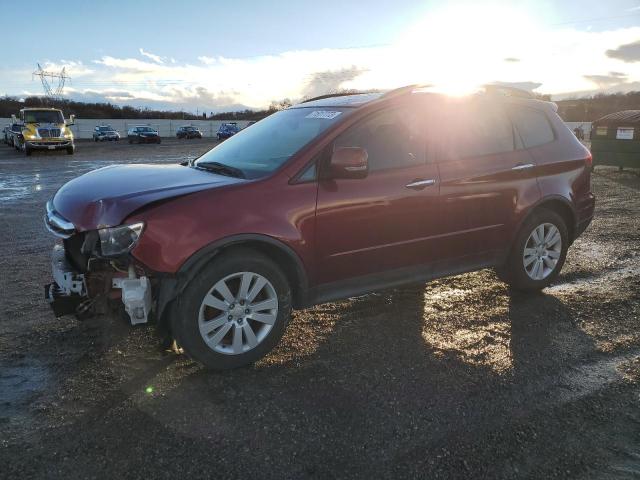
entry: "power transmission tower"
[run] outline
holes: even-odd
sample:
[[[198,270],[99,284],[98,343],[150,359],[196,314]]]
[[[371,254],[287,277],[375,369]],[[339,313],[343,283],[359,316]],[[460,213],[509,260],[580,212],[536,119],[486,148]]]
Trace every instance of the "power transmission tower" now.
[[[46,71],[42,69],[41,65],[38,62],[37,69],[33,72],[32,76],[36,76],[40,77],[45,95],[47,98],[54,99],[60,98],[62,96],[66,80],[71,78],[66,73],[65,66],[59,73]],[[54,90],[52,85],[53,81],[57,81],[57,85]]]

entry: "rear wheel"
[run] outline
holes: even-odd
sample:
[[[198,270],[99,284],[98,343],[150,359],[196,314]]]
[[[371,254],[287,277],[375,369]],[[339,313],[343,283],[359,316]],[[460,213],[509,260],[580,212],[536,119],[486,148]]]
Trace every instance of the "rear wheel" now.
[[[291,292],[286,277],[276,265],[266,257],[251,250],[238,250],[219,257],[201,271],[193,281],[188,285],[173,309],[172,328],[176,340],[188,355],[208,368],[218,370],[232,369],[253,363],[267,354],[278,342],[283,334],[291,314]]]
[[[25,144],[24,146],[24,150],[25,156],[31,156],[32,154],[32,150],[29,146]]]
[[[72,145],[71,147],[67,147],[66,149],[66,153],[69,155],[73,155],[75,150],[75,149]]]
[[[548,286],[558,275],[564,263],[569,243],[568,230],[565,221],[560,215],[553,211],[545,209],[541,209],[536,211],[525,221],[520,230],[506,264],[498,270],[498,276],[515,289],[526,291],[533,291],[540,290]]]

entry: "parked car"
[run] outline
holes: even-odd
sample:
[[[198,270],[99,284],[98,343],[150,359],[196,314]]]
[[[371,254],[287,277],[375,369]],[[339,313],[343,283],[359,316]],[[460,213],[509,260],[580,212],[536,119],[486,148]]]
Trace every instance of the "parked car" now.
[[[538,291],[555,281],[565,261],[568,248],[592,221],[595,201],[590,189],[591,155],[559,118],[552,103],[493,92],[458,100],[407,88],[386,93],[331,97],[303,103],[271,115],[196,159],[180,165],[119,165],[90,172],[65,184],[47,205],[46,226],[65,242],[54,249],[53,275],[56,282],[46,288],[56,314],[73,312],[73,305],[98,305],[118,296],[132,324],[154,320],[177,341],[188,355],[211,369],[235,368],[259,360],[278,343],[295,309],[383,289],[491,267],[515,290]]]
[[[128,129],[128,140],[130,144],[135,143],[161,143],[161,138],[157,130],[149,126],[136,126]]]
[[[178,129],[176,133],[176,137],[180,139],[183,138],[189,139],[194,138],[202,138],[202,134],[200,130],[196,127],[192,126],[183,126]]]
[[[9,125],[7,130],[5,130],[5,134],[7,139],[7,145],[14,148],[18,149],[18,147],[14,141],[14,137],[21,135],[22,129],[20,124],[14,123]]]
[[[92,136],[95,142],[102,141],[120,141],[120,134],[113,128],[109,125],[95,126]]]
[[[220,141],[229,138],[239,132],[240,130],[236,122],[231,122],[227,123],[222,123],[219,128],[217,132],[217,139]]]
[[[8,145],[9,143],[9,138],[11,129],[11,125],[7,125],[3,128],[2,132],[3,142],[4,143]]]

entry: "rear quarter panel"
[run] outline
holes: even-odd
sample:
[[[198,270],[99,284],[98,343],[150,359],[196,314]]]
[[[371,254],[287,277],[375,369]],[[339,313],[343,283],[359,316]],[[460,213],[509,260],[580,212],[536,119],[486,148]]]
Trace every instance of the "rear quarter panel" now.
[[[538,181],[542,195],[542,200],[561,197],[568,201],[575,213],[577,222],[592,216],[594,200],[591,193],[590,178],[590,164],[586,161],[590,154],[588,150],[575,136],[554,112],[546,112],[554,130],[556,138],[552,143],[529,149],[537,165]]]

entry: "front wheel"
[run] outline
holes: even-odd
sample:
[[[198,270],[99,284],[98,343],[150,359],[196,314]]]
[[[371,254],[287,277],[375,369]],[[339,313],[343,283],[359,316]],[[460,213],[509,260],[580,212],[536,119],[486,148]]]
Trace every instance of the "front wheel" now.
[[[202,270],[187,287],[175,306],[172,315],[172,331],[177,341],[188,355],[208,368],[218,370],[232,369],[253,363],[265,356],[280,340],[290,319],[291,313],[291,291],[285,275],[270,259],[256,252],[242,249],[220,256]]]
[[[525,291],[535,291],[543,289],[553,282],[560,272],[565,261],[569,243],[568,230],[564,219],[554,211],[541,209],[532,214],[523,224],[518,234],[506,264],[498,270],[499,277],[515,289]]]

